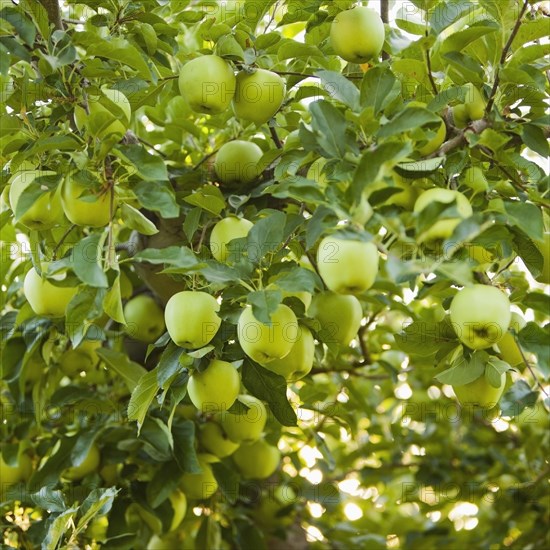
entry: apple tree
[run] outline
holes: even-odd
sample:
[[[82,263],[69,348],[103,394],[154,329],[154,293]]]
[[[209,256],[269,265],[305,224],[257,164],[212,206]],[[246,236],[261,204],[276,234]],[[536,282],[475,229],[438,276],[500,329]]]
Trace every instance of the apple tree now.
[[[329,548],[547,548],[550,348],[550,229],[548,185],[548,5],[534,0],[422,0],[366,2],[315,0],[1,0],[0,5],[0,155],[2,162],[0,229],[1,264],[0,477],[2,548],[196,549]]]

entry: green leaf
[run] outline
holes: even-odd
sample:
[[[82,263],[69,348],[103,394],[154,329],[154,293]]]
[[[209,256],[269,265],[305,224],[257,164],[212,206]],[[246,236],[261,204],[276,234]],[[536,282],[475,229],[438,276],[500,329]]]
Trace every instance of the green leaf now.
[[[72,299],[67,307],[65,323],[66,332],[70,337],[73,347],[78,346],[83,339],[94,320],[99,318],[103,312],[102,302],[105,294],[105,290],[96,288],[87,287],[79,291]]]
[[[491,356],[488,361],[485,371],[485,377],[489,384],[494,387],[497,388],[501,386],[501,376],[505,373],[510,369],[510,365],[504,361]]]
[[[146,209],[160,212],[162,217],[169,219],[178,217],[180,210],[174,192],[169,183],[160,181],[159,182],[143,181],[132,187],[141,206]]]
[[[457,339],[452,328],[448,324],[423,321],[415,321],[403,329],[402,332],[395,335],[396,343],[402,351],[415,355],[427,357],[436,353],[443,346],[447,344],[456,345]]]
[[[384,67],[373,67],[364,76],[361,86],[361,105],[363,108],[372,107],[375,115],[379,113],[401,93],[401,88],[398,81],[388,68]]]
[[[24,12],[29,14],[39,32],[45,40],[48,40],[50,36],[50,27],[47,12],[40,2],[36,2],[33,0],[21,0],[19,4],[24,11]]]
[[[314,72],[319,77],[326,92],[333,98],[341,102],[354,111],[357,111],[359,107],[359,91],[355,85],[339,72],[322,70]]]
[[[120,275],[118,275],[114,282],[105,295],[103,302],[103,307],[106,314],[115,321],[122,324],[126,324],[126,323],[123,311],[120,284]]]
[[[277,290],[264,290],[262,291],[258,291],[250,292],[247,297],[247,303],[252,306],[254,317],[264,324],[270,326],[272,325],[271,316],[276,310],[282,301],[282,293]]]
[[[200,208],[217,216],[226,208],[225,200],[219,188],[213,185],[208,184],[199,188],[183,199],[187,203]]]
[[[182,355],[184,354],[184,350],[171,341],[161,355],[157,368],[155,369],[157,373],[157,380],[160,387],[164,389],[166,382],[171,378],[182,370]],[[192,364],[192,359],[189,357],[188,365]]]
[[[147,218],[138,210],[124,202],[121,207],[121,216],[125,225],[131,229],[135,230],[144,235],[153,235],[159,232],[154,223]]]
[[[523,349],[536,355],[538,360],[537,367],[544,377],[546,379],[550,378],[550,347],[547,342],[550,342],[550,323],[542,328],[533,322],[529,322],[519,333],[518,337],[519,343]]]
[[[245,361],[242,368],[242,381],[247,390],[256,397],[267,402],[276,419],[284,426],[297,426],[297,417],[295,412],[287,399],[286,394],[287,385],[285,378],[249,361]]]
[[[14,7],[4,7],[0,12],[0,18],[8,22],[15,30],[20,37],[28,46],[32,47],[36,36],[36,29],[31,20],[28,19],[22,10],[17,9]]]
[[[259,220],[251,229],[247,236],[247,243],[246,248],[249,260],[257,265],[267,254],[274,251],[280,247],[283,241],[284,229],[286,222],[286,215],[282,212],[273,212],[268,216]]]
[[[181,471],[187,473],[200,473],[201,469],[197,457],[195,447],[195,425],[193,421],[185,420],[173,424],[172,432],[174,443],[174,457]]]
[[[77,526],[77,531],[85,528],[92,518],[105,515],[109,513],[116,497],[119,491],[113,487],[109,488],[98,488],[91,491],[81,505],[79,510],[80,516]]]
[[[546,138],[542,129],[536,126],[530,124],[522,125],[522,138],[526,146],[546,159],[550,154],[550,150],[547,138]]]
[[[531,389],[524,380],[521,379],[516,381],[502,397],[499,403],[503,416],[508,416],[512,417],[517,416],[527,407],[531,407],[537,402],[538,396],[538,392]]]
[[[102,233],[95,233],[79,241],[73,250],[73,269],[78,278],[84,283],[93,287],[104,288],[108,288],[108,280],[106,275],[101,266],[102,258],[102,247],[100,244],[103,238]]]
[[[441,124],[441,117],[423,107],[408,107],[398,113],[399,114],[386,124],[382,126],[378,133],[380,137],[390,137],[394,135],[409,131],[430,123],[437,124]]]
[[[487,353],[483,352],[476,352],[468,359],[462,355],[456,360],[450,368],[435,376],[441,383],[452,385],[464,385],[474,381],[483,375],[486,369]]]
[[[162,158],[148,153],[144,146],[135,144],[136,145],[119,145],[113,151],[113,153],[127,161],[136,169],[136,172],[143,180],[153,182],[168,181],[169,178],[166,166]]]
[[[214,463],[212,465],[213,472],[225,499],[231,504],[234,505],[237,501],[239,493],[239,476],[235,469],[226,465],[222,462]]]
[[[513,202],[505,201],[504,205],[508,218],[509,223],[516,226],[532,239],[537,240],[541,240],[543,235],[544,229],[542,214],[541,210],[533,204],[522,202]]]
[[[300,267],[295,267],[290,270],[281,273],[276,277],[272,279],[273,283],[283,290],[291,292],[297,292],[304,291],[313,293],[317,287],[321,288],[321,283],[319,277],[311,270]]]
[[[397,166],[397,171],[403,173],[409,177],[421,177],[421,175],[433,172],[439,168],[444,160],[444,157],[434,157],[436,158],[423,159],[416,161],[399,163]]]
[[[137,385],[133,391],[128,406],[128,420],[133,420],[137,421],[138,427],[138,435],[143,424],[148,410],[152,403],[159,389],[156,368],[152,371],[148,372],[141,377]]]
[[[312,115],[311,125],[315,132],[317,142],[320,148],[325,152],[325,156],[343,159],[345,154],[348,150],[348,140],[346,135],[347,127],[347,123],[343,114],[333,105],[329,101],[320,100],[311,104],[309,108]]]
[[[352,195],[355,202],[359,202],[364,191],[368,186],[379,179],[382,175],[383,168],[388,170],[408,156],[412,150],[410,143],[383,143],[373,150],[369,150],[364,153],[355,172],[351,186]]]
[[[57,550],[58,545],[65,533],[70,522],[76,514],[78,509],[77,507],[71,507],[60,514],[54,517],[50,524],[44,540],[43,540],[41,548],[44,550]]]
[[[137,48],[132,45],[126,39],[119,37],[108,40],[102,40],[94,33],[90,43],[87,48],[87,55],[92,56],[109,59],[122,63],[136,70],[139,76],[147,80],[151,80],[152,74],[148,64]]]
[[[101,359],[121,377],[130,391],[133,391],[137,386],[141,378],[147,373],[146,369],[137,363],[130,360],[126,353],[120,352],[106,348],[101,348],[97,350],[97,352]]]
[[[220,523],[213,517],[209,515],[205,515],[202,520],[194,542],[195,550],[209,550],[216,549],[221,547],[221,530]]]

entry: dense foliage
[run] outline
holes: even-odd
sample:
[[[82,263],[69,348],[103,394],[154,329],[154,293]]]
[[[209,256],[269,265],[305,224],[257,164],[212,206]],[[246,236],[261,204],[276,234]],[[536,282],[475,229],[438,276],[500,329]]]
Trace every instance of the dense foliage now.
[[[1,262],[0,499],[4,547],[41,548],[291,548],[548,548],[550,301],[544,286],[550,283],[548,159],[548,14],[545,2],[510,0],[367,2],[385,21],[351,1],[305,0],[89,0],[0,1],[0,155],[2,163],[0,230]]]

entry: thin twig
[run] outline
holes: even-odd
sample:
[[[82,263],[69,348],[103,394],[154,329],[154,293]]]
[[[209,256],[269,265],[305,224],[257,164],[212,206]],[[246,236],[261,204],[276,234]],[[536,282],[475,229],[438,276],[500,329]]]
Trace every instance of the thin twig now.
[[[543,393],[547,397],[550,395],[546,391],[536,374],[533,370],[525,355],[525,354],[518,340],[516,335],[514,335],[514,339],[522,357],[524,363],[530,372],[537,385]]]
[[[431,64],[430,51],[428,48],[425,53],[426,55],[427,70],[429,79],[434,93],[437,97],[438,91],[438,90],[437,86],[433,77]]]
[[[53,250],[52,255],[52,259],[55,261],[57,258],[57,254],[61,246],[68,236],[76,226],[76,224],[72,224],[65,232]]]
[[[500,81],[500,70],[504,64],[510,48],[516,35],[519,30],[522,19],[529,5],[529,0],[525,0],[512,31],[502,51],[498,67],[497,68],[493,84],[485,110],[485,117],[490,113],[493,106],[496,94]]]
[[[269,125],[270,133],[275,145],[278,149],[282,149],[283,145],[279,137],[275,127],[271,125]]]

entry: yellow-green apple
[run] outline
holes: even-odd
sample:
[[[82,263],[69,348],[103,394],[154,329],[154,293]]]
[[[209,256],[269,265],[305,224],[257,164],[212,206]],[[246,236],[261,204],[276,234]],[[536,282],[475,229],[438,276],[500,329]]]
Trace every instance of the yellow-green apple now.
[[[243,444],[233,453],[232,457],[241,475],[246,479],[264,479],[273,474],[279,465],[281,457],[280,452],[277,447],[271,445],[262,439],[260,439],[251,443]]]
[[[111,216],[110,192],[98,193],[91,188],[78,183],[69,175],[62,184],[61,198],[63,209],[67,218],[75,225],[94,227],[104,227],[110,222]]]
[[[0,493],[10,485],[25,481],[31,476],[32,470],[32,462],[28,454],[21,452],[18,457],[18,461],[16,466],[11,466],[5,462],[0,452]]]
[[[100,452],[98,447],[94,444],[89,449],[88,453],[80,463],[65,469],[62,473],[62,477],[71,481],[77,481],[94,472],[98,469],[100,462]]]
[[[162,309],[154,299],[150,295],[141,294],[128,301],[124,307],[124,315],[126,322],[126,331],[128,335],[137,340],[147,343],[153,343],[162,335],[165,329],[164,315]]]
[[[328,289],[341,294],[360,294],[372,286],[378,273],[379,257],[375,243],[356,240],[346,240],[333,235],[325,237],[320,243],[317,253],[318,270]]]
[[[478,120],[484,118],[486,103],[480,91],[472,83],[468,83],[465,85],[467,89],[464,103],[467,115],[470,120]]]
[[[454,125],[458,128],[461,129],[465,128],[469,121],[469,118],[465,104],[459,104],[454,106],[453,106],[451,110],[452,112]]]
[[[101,341],[85,340],[77,348],[67,350],[59,359],[59,365],[64,374],[69,376],[73,376],[81,372],[88,372],[95,368],[99,362],[99,357],[97,354],[96,350],[101,347],[102,343]]]
[[[63,218],[60,189],[58,188],[54,190],[45,190],[43,193],[23,215],[19,218],[19,222],[30,229],[39,230],[48,229],[56,225],[59,225]],[[15,215],[19,201],[23,192],[38,178],[45,176],[53,176],[56,172],[50,171],[34,170],[22,170],[15,173],[11,180],[11,184],[9,188],[9,199],[10,207]]]
[[[347,346],[355,338],[360,327],[363,316],[362,306],[355,296],[338,294],[331,292],[322,292],[314,296],[307,315],[316,321],[317,325],[316,329],[320,339],[325,343],[336,343]]]
[[[286,378],[287,381],[295,381],[307,375],[312,368],[314,359],[315,349],[315,345],[313,337],[309,329],[304,325],[300,325],[298,340],[295,342],[290,351],[285,357],[266,363],[265,368]]]
[[[177,489],[171,492],[169,496],[169,500],[172,506],[173,514],[172,520],[169,528],[169,532],[175,531],[180,525],[184,518],[186,514],[187,508],[187,499],[185,495],[181,490]]]
[[[453,388],[455,394],[460,403],[464,407],[478,407],[484,409],[492,409],[498,402],[503,393],[506,380],[506,376],[504,372],[501,376],[501,382],[499,387],[494,387],[489,383],[484,375],[482,375],[472,382],[462,385],[454,385]]]
[[[232,441],[227,435],[222,428],[221,425],[214,421],[208,421],[201,426],[198,433],[198,439],[201,446],[204,450],[220,458],[226,457],[230,455],[239,447],[239,443]]]
[[[249,141],[237,140],[233,140],[221,146],[216,155],[214,163],[214,168],[217,175],[222,183],[230,185],[239,184],[247,184],[252,182],[261,174],[257,164],[263,155],[262,149],[256,144]]]
[[[413,185],[413,180],[404,178],[395,172],[392,175],[394,181],[395,187],[402,189],[402,191],[391,195],[385,202],[385,204],[399,206],[409,211],[413,210],[414,206],[419,194],[419,191],[417,187]],[[381,182],[381,188],[387,187],[386,183]]]
[[[414,212],[420,213],[431,204],[435,202],[439,203],[448,204],[455,203],[456,209],[458,213],[458,217],[443,219],[436,221],[426,230],[419,236],[419,241],[423,242],[449,238],[457,226],[462,220],[472,216],[473,212],[471,205],[466,196],[459,192],[454,190],[438,188],[434,188],[425,191],[419,196],[414,205]]]
[[[178,346],[191,349],[196,349],[206,346],[215,336],[221,324],[221,319],[217,314],[220,308],[218,301],[210,294],[200,291],[183,291],[173,295],[165,306],[165,323],[171,338]]]
[[[210,250],[215,259],[221,262],[226,262],[228,254],[227,244],[234,239],[238,239],[246,237],[254,224],[248,220],[231,216],[220,220],[213,228],[210,237]]]
[[[358,204],[353,207],[350,212],[352,221],[358,225],[363,226],[373,217],[374,211],[368,200],[367,196],[363,194]]]
[[[450,318],[454,329],[461,341],[472,349],[482,349],[490,347],[502,340],[510,325],[511,319],[510,302],[506,294],[495,287],[487,285],[475,284],[459,291],[452,300],[450,308]]]
[[[255,317],[251,306],[247,306],[240,315],[237,327],[238,340],[244,352],[252,359],[260,364],[264,365],[272,361],[286,356],[298,338],[299,329],[296,314],[287,306],[281,303],[271,316],[271,326],[264,324]]]
[[[127,526],[134,532],[139,530],[143,524],[147,525],[150,530],[154,533],[161,533],[163,529],[162,520],[156,515],[136,502],[132,502],[126,509],[124,515]]]
[[[126,132],[130,124],[132,112],[131,107],[131,103],[121,91],[103,88],[101,95],[89,95],[87,103],[88,109],[88,113],[83,107],[76,105],[74,113],[74,117],[76,125],[79,130],[86,128],[93,137],[103,141],[107,140],[112,143],[120,140]]]
[[[208,364],[206,369],[202,372],[195,371],[189,378],[187,389],[190,399],[197,409],[205,413],[213,413],[229,409],[233,405],[239,394],[240,386],[240,377],[235,367],[230,363],[215,359]]]
[[[479,166],[469,166],[464,172],[461,177],[462,183],[474,191],[474,193],[483,193],[487,191],[489,187],[489,185],[481,167]]]
[[[237,74],[235,95],[233,99],[233,109],[237,117],[254,122],[257,124],[263,124],[272,118],[280,108],[284,100],[285,96],[286,88],[284,80],[277,73],[263,69],[256,69],[251,72],[243,70]]]
[[[219,114],[228,108],[235,94],[236,78],[231,65],[222,58],[215,55],[205,55],[187,62],[181,70],[179,78],[179,88],[182,95],[193,111],[209,114]]]
[[[64,316],[66,308],[71,300],[75,295],[77,291],[77,287],[67,287],[57,286],[53,284],[47,279],[41,277],[33,267],[27,273],[24,280],[23,288],[25,296],[33,311],[38,315],[55,318]],[[43,264],[42,269],[46,269]]]
[[[362,64],[379,55],[384,44],[385,32],[384,25],[381,18],[376,11],[365,7],[355,7],[355,8],[343,11],[337,14],[331,25],[330,34],[331,45],[337,55],[349,62]]]
[[[440,122],[437,128],[435,136],[428,141],[421,147],[417,149],[419,153],[423,156],[429,155],[439,149],[445,139],[446,135],[446,126],[444,121],[440,117]],[[426,108],[427,106],[425,102],[419,101],[410,101],[407,105],[407,107],[421,107]]]
[[[198,454],[197,459],[202,471],[199,473],[185,473],[180,480],[180,488],[189,499],[206,499],[212,496],[218,490],[218,484],[214,475],[210,464],[212,461],[212,456],[207,454]]]
[[[234,414],[226,411],[219,416],[220,423],[224,431],[231,440],[237,443],[250,442],[259,439],[265,427],[267,419],[267,411],[265,406],[262,401],[253,396],[243,394],[238,397],[238,400],[247,407],[246,412]]]
[[[535,279],[539,282],[545,284],[550,284],[550,232],[545,232],[545,233],[541,241],[534,241],[537,247],[541,253],[543,257],[543,267],[540,275]]]
[[[501,358],[513,367],[515,367],[523,364],[524,360],[516,339],[516,336],[509,331],[507,331],[497,345]],[[513,329],[516,334],[525,327],[526,323],[525,319],[517,313],[513,311],[511,318],[510,328]]]

